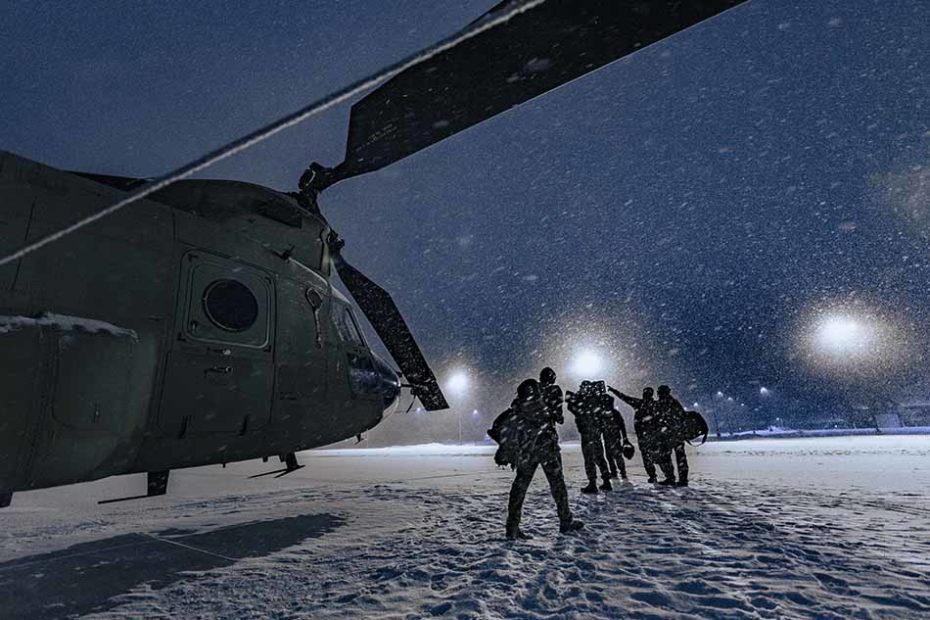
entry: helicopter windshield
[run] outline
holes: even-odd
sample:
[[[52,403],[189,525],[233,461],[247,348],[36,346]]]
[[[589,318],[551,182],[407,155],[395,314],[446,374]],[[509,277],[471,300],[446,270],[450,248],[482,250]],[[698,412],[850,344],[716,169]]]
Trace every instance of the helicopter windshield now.
[[[349,307],[339,306],[334,309],[333,316],[333,321],[339,336],[344,342],[361,346],[365,346],[365,342]]]

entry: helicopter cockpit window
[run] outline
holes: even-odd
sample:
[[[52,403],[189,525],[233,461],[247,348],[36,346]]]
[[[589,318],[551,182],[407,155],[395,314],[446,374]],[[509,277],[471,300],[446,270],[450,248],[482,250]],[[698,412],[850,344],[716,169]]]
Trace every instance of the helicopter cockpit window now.
[[[252,326],[258,318],[259,308],[257,299],[247,286],[235,280],[221,279],[213,282],[207,287],[203,295],[203,307],[208,318],[221,329],[232,332],[241,332]]]
[[[343,307],[337,309],[334,313],[334,322],[338,333],[340,337],[344,342],[364,345],[364,341],[349,308]]]

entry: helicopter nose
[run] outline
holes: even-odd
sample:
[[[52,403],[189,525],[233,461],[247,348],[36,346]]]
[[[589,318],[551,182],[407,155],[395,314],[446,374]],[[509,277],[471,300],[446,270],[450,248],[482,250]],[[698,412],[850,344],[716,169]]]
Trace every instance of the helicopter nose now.
[[[397,400],[401,391],[401,385],[397,372],[377,355],[373,355],[375,368],[379,378],[379,389],[385,410],[391,407]]]

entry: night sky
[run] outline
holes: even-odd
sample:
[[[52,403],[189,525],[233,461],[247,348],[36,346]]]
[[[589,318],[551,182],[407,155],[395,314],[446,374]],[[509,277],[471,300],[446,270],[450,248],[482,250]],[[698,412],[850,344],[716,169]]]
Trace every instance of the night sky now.
[[[930,245],[930,3],[923,0],[752,0],[748,4],[515,109],[377,173],[345,181],[322,195],[322,210],[348,243],[346,256],[392,292],[441,379],[458,367],[471,373],[472,389],[454,399],[455,411],[424,423],[422,414],[392,418],[385,432],[422,428],[421,438],[443,439],[451,416],[468,411],[466,434],[477,434],[508,401],[516,381],[550,363],[572,384],[571,359],[585,349],[603,356],[607,382],[637,393],[646,384],[669,383],[686,403],[719,408],[729,395],[744,406],[731,425],[761,425],[781,416],[801,422],[888,397],[927,397],[930,387],[924,363],[930,350]],[[261,2],[199,5],[174,0],[158,2],[5,2],[0,9],[0,148],[55,166],[134,176],[157,175],[453,32],[495,4],[496,0]],[[342,159],[349,108],[345,105],[212,169],[203,176],[247,180],[290,191],[310,160],[333,166]],[[815,326],[834,319],[847,322],[827,328],[857,342],[827,342]]]

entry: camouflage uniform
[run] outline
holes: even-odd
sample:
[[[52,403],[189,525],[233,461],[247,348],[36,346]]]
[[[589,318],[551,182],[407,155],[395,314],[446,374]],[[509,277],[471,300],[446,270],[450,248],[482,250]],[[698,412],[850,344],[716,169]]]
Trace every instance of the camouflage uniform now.
[[[684,445],[682,427],[685,421],[685,412],[680,402],[670,395],[660,396],[655,405],[656,415],[656,442],[655,459],[664,474],[666,481],[671,482],[675,481],[675,470],[672,463],[672,453],[674,453],[678,469],[679,484],[687,485],[689,469]]]
[[[609,469],[605,457],[602,436],[603,432],[599,412],[601,405],[597,396],[589,393],[577,393],[571,395],[568,401],[568,409],[575,417],[575,421],[580,437],[585,473],[591,487],[596,491],[597,474],[599,470],[605,486],[609,487]]]
[[[510,491],[506,527],[509,536],[519,531],[522,515],[522,508],[527,490],[531,483],[537,467],[541,465],[549,483],[551,493],[556,505],[561,528],[572,522],[572,516],[568,501],[557,434],[551,414],[540,398],[526,401],[514,401],[511,407],[515,414],[519,430],[519,444],[514,465],[516,475]]]
[[[634,431],[637,437],[641,456],[645,470],[650,481],[656,481],[656,463],[654,459],[656,455],[655,438],[656,423],[655,408],[655,401],[651,399],[638,399],[613,390],[615,394],[628,405],[634,409]]]
[[[623,480],[627,478],[625,463],[622,450],[624,443],[628,441],[627,432],[622,414],[616,408],[612,397],[606,395],[601,397],[603,402],[600,410],[606,454],[606,458],[612,477],[617,477],[618,473]]]

